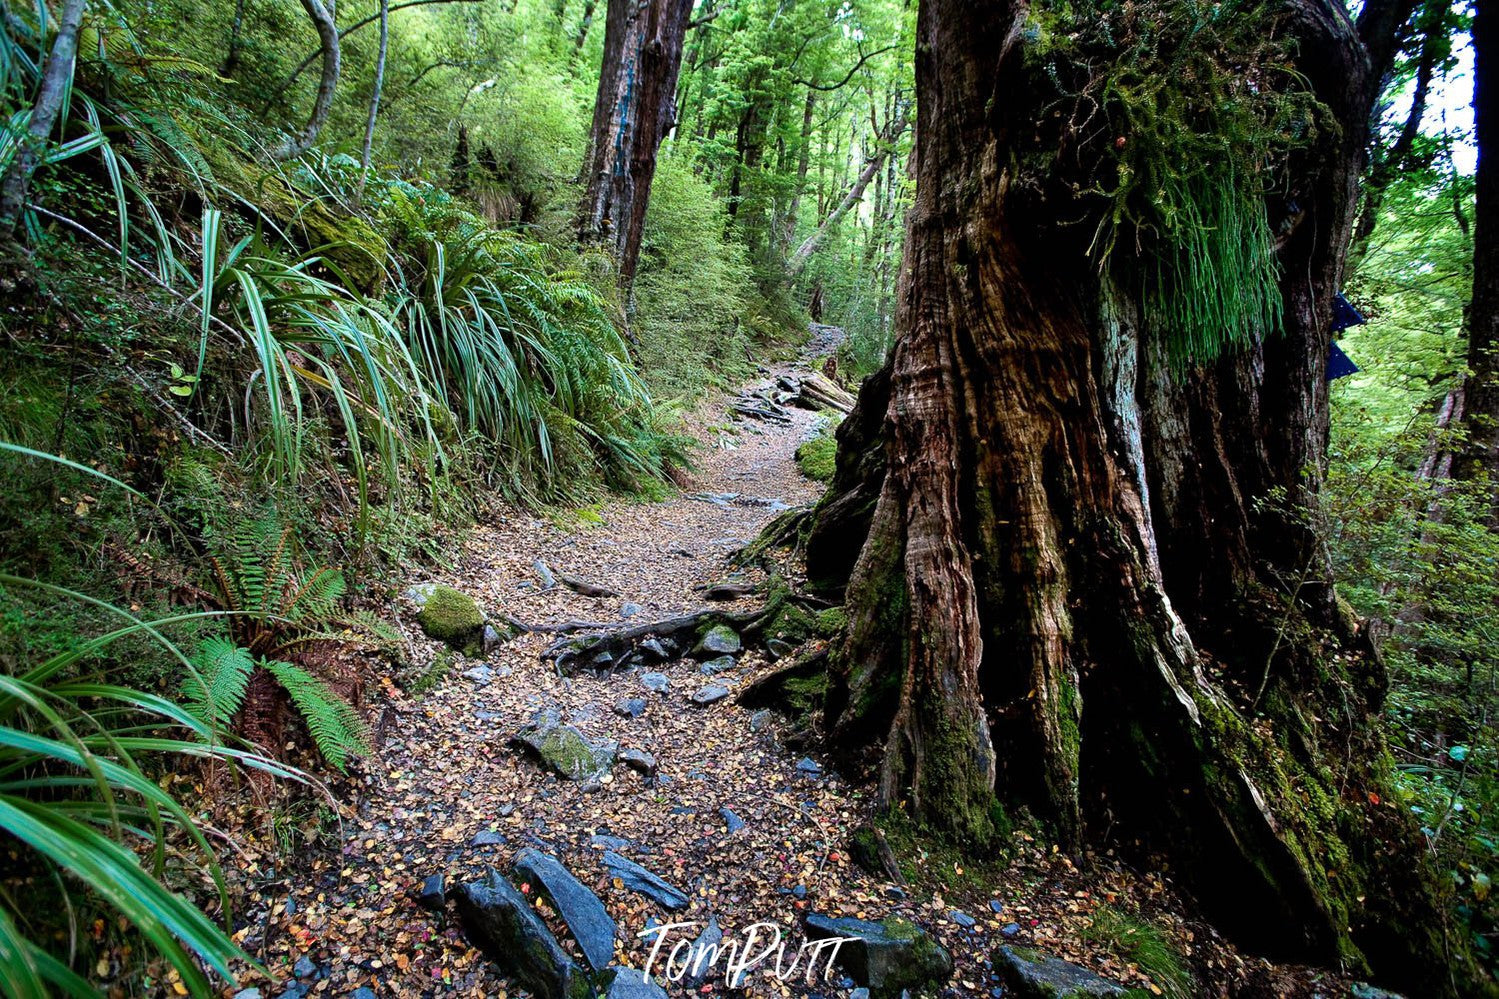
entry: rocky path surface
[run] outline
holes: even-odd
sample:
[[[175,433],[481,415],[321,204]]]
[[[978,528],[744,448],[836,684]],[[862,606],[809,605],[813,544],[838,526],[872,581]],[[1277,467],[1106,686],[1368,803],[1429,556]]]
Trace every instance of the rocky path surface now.
[[[588,972],[601,966],[647,967],[656,925],[676,923],[650,971],[671,993],[850,996],[866,982],[898,996],[902,974],[951,957],[956,969],[939,991],[948,995],[1014,996],[994,965],[998,946],[1032,944],[1072,958],[1129,986],[1148,984],[1137,968],[1080,942],[1091,912],[1106,902],[1171,909],[1169,885],[1101,860],[1085,879],[1069,861],[1016,834],[1015,861],[1004,875],[976,877],[950,856],[916,852],[909,860],[913,880],[903,886],[858,866],[850,855],[850,833],[871,818],[867,793],[829,772],[824,761],[783,747],[778,717],[735,704],[733,691],[768,663],[759,649],[562,677],[542,655],[555,636],[530,632],[472,659],[449,653],[416,629],[407,606],[402,616],[419,668],[445,677],[421,697],[386,683],[379,752],[339,796],[358,803],[326,832],[336,847],[311,849],[262,874],[243,939],[277,977],[254,986],[265,999],[317,996],[582,995],[591,987],[616,997],[661,995],[657,987],[621,974],[611,986]],[[452,570],[432,579],[476,598],[488,613],[542,626],[577,620],[633,624],[705,607],[704,587],[733,577],[728,559],[781,509],[814,501],[820,487],[798,474],[793,453],[825,417],[791,408],[788,422],[730,421],[720,404],[689,482],[678,495],[655,503],[619,501],[554,519],[517,514],[474,530]],[[727,960],[671,980],[666,963],[676,943],[718,930],[739,947],[758,922],[757,951],[780,930],[786,949],[741,976],[726,973]],[[785,972],[810,934],[871,936],[815,981]],[[837,331],[818,328],[802,364],[836,347]],[[565,576],[618,595],[585,596],[556,581]],[[512,740],[518,732],[554,758],[551,769]],[[1243,976],[1245,963],[1225,950],[1224,978]],[[1171,933],[1189,936],[1179,917],[1166,916]],[[756,596],[716,607],[752,609]],[[886,921],[880,930],[836,920]],[[702,698],[715,685],[729,696]]]

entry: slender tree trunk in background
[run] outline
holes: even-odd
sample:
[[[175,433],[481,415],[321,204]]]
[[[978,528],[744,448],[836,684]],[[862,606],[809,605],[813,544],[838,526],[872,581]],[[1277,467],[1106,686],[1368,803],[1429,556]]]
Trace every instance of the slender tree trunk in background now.
[[[232,22],[226,55],[219,72],[221,76],[231,77],[238,67],[244,14],[247,0],[236,0],[235,10]]]
[[[795,187],[784,219],[779,248],[783,254],[788,252],[794,239],[799,218],[801,201],[806,188],[810,166],[813,126],[817,92],[809,87],[804,104],[803,115],[799,139]]]
[[[1298,40],[1298,71],[1343,128],[1292,171],[1302,220],[1282,243],[1283,331],[1183,374],[1171,367],[1140,302],[1097,271],[1068,207],[1039,196],[1012,172],[1043,111],[1024,29],[1031,4],[924,0],[918,13],[915,202],[909,210],[894,354],[839,430],[838,472],[807,541],[809,583],[845,598],[848,632],[831,659],[824,726],[835,749],[877,774],[880,803],[983,849],[1003,824],[995,799],[1030,810],[1070,849],[1105,839],[1165,858],[1221,924],[1253,947],[1365,964],[1426,994],[1454,992],[1460,957],[1449,950],[1408,816],[1389,806],[1377,712],[1385,683],[1378,662],[1361,654],[1366,636],[1336,610],[1325,550],[1312,522],[1327,440],[1326,366],[1331,308],[1352,226],[1369,113],[1388,47],[1364,45],[1338,2],[1290,0],[1281,28]],[[1364,15],[1390,37],[1408,15],[1374,1]]]
[[[585,46],[596,8],[596,0],[585,0],[583,12],[574,41],[574,49],[573,60],[575,61]]]
[[[1496,493],[1490,519],[1499,528],[1499,14],[1479,4],[1474,17],[1475,86],[1474,105],[1478,157],[1474,227],[1473,291],[1468,313],[1468,375],[1462,388],[1463,420],[1467,440],[1452,462],[1452,473],[1457,479],[1474,480],[1486,474]]]
[[[788,272],[793,279],[799,275],[823,238],[862,198],[869,184],[878,174],[906,129],[906,117],[902,114],[890,123],[886,134],[876,137],[877,147],[872,153],[864,168],[838,204],[797,249],[788,262]]]
[[[67,0],[57,25],[57,32],[44,69],[25,135],[8,171],[0,181],[0,237],[7,238],[12,236],[25,208],[31,179],[55,126],[68,92],[77,54],[78,37],[87,0]]]
[[[580,211],[579,233],[582,244],[609,245],[618,261],[621,285],[628,289],[633,282],[658,149],[675,118],[674,98],[692,0],[610,0],[607,6],[604,53],[584,175],[585,191]]]
[[[1367,251],[1370,239],[1377,226],[1385,192],[1400,173],[1414,167],[1416,141],[1425,112],[1434,75],[1438,64],[1450,54],[1453,26],[1448,22],[1454,10],[1450,0],[1426,0],[1415,22],[1421,38],[1414,80],[1411,106],[1400,131],[1388,149],[1376,150],[1373,167],[1363,185],[1363,200],[1349,253],[1349,269],[1354,270]]]
[[[389,4],[388,0],[380,0],[380,24],[378,50],[372,92],[362,146],[360,178],[356,189],[355,204],[361,203],[370,166],[373,137],[382,95],[388,48],[388,34]]]
[[[302,5],[317,30],[323,67],[312,111],[307,123],[300,133],[290,136],[271,151],[272,158],[280,160],[291,159],[304,154],[315,142],[327,118],[340,75],[340,36],[335,23],[333,9],[319,0],[302,0]],[[382,7],[382,14],[388,16],[388,12]]]

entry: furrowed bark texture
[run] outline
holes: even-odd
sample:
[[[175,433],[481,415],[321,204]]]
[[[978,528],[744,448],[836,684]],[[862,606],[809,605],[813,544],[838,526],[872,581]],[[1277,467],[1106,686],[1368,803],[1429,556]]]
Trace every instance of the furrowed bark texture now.
[[[1002,821],[995,798],[1036,815],[1070,848],[1110,833],[1171,860],[1222,924],[1251,944],[1288,954],[1374,961],[1393,979],[1451,990],[1454,972],[1405,821],[1377,803],[1384,749],[1369,719],[1384,691],[1378,665],[1356,653],[1363,636],[1340,619],[1314,514],[1328,430],[1325,374],[1331,306],[1351,228],[1369,108],[1378,74],[1341,6],[1295,0],[1282,23],[1300,39],[1305,77],[1344,128],[1294,165],[1295,187],[1269,208],[1282,237],[1284,331],[1183,375],[1170,367],[1137,299],[1099,274],[1054,195],[1018,180],[1018,157],[1040,114],[1024,51],[1027,5],[925,0],[918,15],[916,185],[899,296],[899,340],[886,371],[868,381],[839,433],[839,470],[808,537],[808,582],[825,593],[844,589],[849,632],[830,660],[825,726],[830,742],[877,773],[881,802],[975,844],[987,844]]]
[[[627,289],[634,281],[657,150],[675,120],[674,98],[692,0],[610,0],[607,7],[603,61],[583,177],[586,187],[580,211],[579,232],[581,243],[609,245],[618,261],[621,283]]]

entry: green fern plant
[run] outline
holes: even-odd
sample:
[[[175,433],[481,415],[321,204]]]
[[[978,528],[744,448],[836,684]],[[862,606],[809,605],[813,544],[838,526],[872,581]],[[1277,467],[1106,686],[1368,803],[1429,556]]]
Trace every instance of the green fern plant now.
[[[368,753],[368,729],[356,710],[315,672],[326,657],[315,654],[333,644],[372,644],[400,639],[393,630],[371,615],[342,614],[339,603],[347,588],[341,572],[324,566],[302,567],[291,532],[274,516],[247,519],[231,527],[219,541],[220,549],[209,557],[217,605],[226,613],[229,634],[204,639],[192,659],[198,673],[187,678],[183,695],[196,716],[216,729],[234,728],[249,741],[269,746],[279,742],[279,712],[283,698],[297,710],[325,761],[342,771],[350,756]]]

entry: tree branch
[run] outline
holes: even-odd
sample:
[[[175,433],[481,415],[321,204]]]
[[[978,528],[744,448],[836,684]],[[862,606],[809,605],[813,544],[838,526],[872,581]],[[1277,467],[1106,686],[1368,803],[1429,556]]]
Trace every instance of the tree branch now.
[[[865,64],[871,59],[886,52],[893,50],[897,46],[891,45],[863,55],[839,83],[832,85],[821,85],[795,77],[792,82],[809,87],[811,89],[826,92],[836,91],[847,85]]]
[[[261,116],[265,116],[283,95],[322,53],[322,48],[309,54],[267,100],[261,110]],[[405,2],[390,5],[387,13],[392,13],[406,8],[430,4],[466,2],[482,2],[482,0],[405,0]],[[341,41],[350,34],[378,21],[381,14],[375,13],[339,31],[336,38]]]

